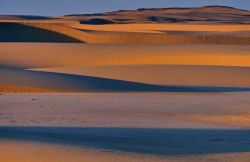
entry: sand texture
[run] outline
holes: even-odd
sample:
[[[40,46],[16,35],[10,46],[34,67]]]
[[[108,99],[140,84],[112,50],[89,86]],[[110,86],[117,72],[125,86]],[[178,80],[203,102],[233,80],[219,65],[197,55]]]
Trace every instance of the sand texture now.
[[[156,162],[209,162],[213,161],[232,162],[250,162],[250,22],[249,11],[223,6],[206,6],[194,8],[173,8],[151,9],[125,10],[102,13],[58,16],[6,15],[0,15],[0,162]]]
[[[249,161],[249,140],[250,134],[249,129],[250,125],[249,120],[249,92],[245,93],[205,93],[201,94],[193,93],[179,93],[163,94],[159,93],[117,94],[34,94],[4,94],[0,95],[1,108],[0,115],[0,154],[1,160],[14,162],[19,161],[28,161],[38,160],[51,162],[58,161],[115,161],[118,159],[122,161],[204,161]]]

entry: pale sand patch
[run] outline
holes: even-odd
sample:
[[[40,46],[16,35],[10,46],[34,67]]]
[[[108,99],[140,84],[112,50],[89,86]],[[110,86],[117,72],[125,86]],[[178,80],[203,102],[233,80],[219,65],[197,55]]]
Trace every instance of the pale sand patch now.
[[[222,127],[226,128],[230,127],[237,128],[248,128],[250,127],[248,118],[250,114],[250,102],[249,97],[250,93],[246,92],[238,93],[115,93],[75,94],[4,94],[0,96],[0,125],[21,126],[58,126],[81,127],[137,127],[141,128],[145,127],[156,128],[215,128]],[[193,114],[198,116],[192,120]],[[232,120],[230,116],[234,117]]]
[[[107,151],[96,150],[92,150],[81,148],[70,147],[53,145],[47,144],[12,141],[0,141],[0,160],[6,162],[46,162],[93,162],[146,162],[185,162],[189,161],[196,162],[208,162],[212,161],[229,162],[248,162],[250,159],[250,153],[227,153],[213,154],[190,156],[171,157],[165,156],[155,156],[134,154],[122,153]]]

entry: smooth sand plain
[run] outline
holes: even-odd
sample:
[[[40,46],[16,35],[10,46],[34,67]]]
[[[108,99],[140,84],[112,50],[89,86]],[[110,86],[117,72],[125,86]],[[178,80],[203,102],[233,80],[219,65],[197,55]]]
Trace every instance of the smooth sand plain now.
[[[184,128],[210,128],[224,126],[228,128],[232,127],[247,128],[250,126],[249,119],[249,106],[250,104],[248,92],[236,92],[230,93],[225,93],[91,93],[69,93],[63,94],[59,93],[51,94],[47,93],[35,94],[26,93],[22,94],[4,94],[0,95],[1,107],[1,114],[0,125],[21,126],[63,126],[98,127],[135,127]]]

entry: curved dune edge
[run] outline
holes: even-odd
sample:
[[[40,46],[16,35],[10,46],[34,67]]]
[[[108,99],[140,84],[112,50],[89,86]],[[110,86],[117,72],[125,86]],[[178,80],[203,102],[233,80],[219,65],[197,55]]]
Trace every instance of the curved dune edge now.
[[[178,85],[201,86],[250,86],[250,67],[239,67],[217,66],[210,66],[188,65],[120,65],[116,66],[93,66],[71,67],[63,67],[49,68],[31,69],[37,71],[52,72],[68,74],[83,75],[105,78],[115,79],[120,80],[124,80],[149,84],[166,85]]]
[[[150,84],[146,84],[135,82],[131,82],[127,81],[102,78],[95,77],[74,75],[57,73],[41,72],[31,71],[16,69],[4,68],[0,68],[0,85],[4,87],[0,90],[7,91],[13,91],[17,92],[18,91],[22,92],[37,91],[45,92],[47,90],[51,91],[72,92],[169,92],[167,91],[176,92],[187,92],[191,91],[192,92],[208,91],[210,90],[200,88],[192,87],[188,87],[182,86],[183,87],[174,86],[163,86]],[[236,90],[244,90],[246,89],[242,88]]]
[[[250,67],[250,46],[238,45],[167,45],[169,46],[161,45],[109,45],[87,44],[62,44],[57,43],[53,44],[49,43],[0,43],[0,66],[31,69],[36,68],[60,67],[67,66],[85,66],[130,65],[144,65],[149,64],[154,65],[158,64],[193,65],[206,65],[229,66],[241,66]]]
[[[54,24],[52,23],[25,22],[21,23],[17,23],[18,24],[39,29],[50,31],[64,35],[75,39],[80,42],[93,43],[98,43],[125,44],[131,43],[144,44],[250,44],[250,37],[239,37],[236,35],[232,36],[227,34],[228,35],[215,35],[203,34],[199,35],[193,34],[177,34],[155,33],[142,33],[120,32],[116,32],[94,31],[90,32],[85,30],[84,31],[71,28],[61,24],[57,23]],[[12,33],[10,37],[15,37],[15,31],[12,36]]]
[[[42,87],[42,92],[48,89],[53,91],[72,92],[231,92],[246,91],[250,91],[250,87],[228,87],[220,86],[222,87],[208,86],[188,86],[184,85],[180,86],[172,85],[166,85],[166,86],[151,84],[146,84],[138,82],[134,82],[104,78],[88,76],[84,76],[67,74],[47,72],[42,72],[26,70],[5,68],[0,68],[0,85],[5,86],[15,86],[8,89],[3,89],[1,90],[8,91],[18,90],[23,91],[39,91]]]
[[[250,128],[250,115],[205,115],[199,114],[195,115],[191,114],[192,115],[177,115],[176,117],[180,119],[189,121],[193,121],[197,122],[197,121],[206,123],[215,124],[219,124],[223,125],[232,126],[243,127]]]
[[[129,32],[138,31],[142,31],[140,32],[147,31],[196,31],[194,32],[201,31],[206,32],[210,31],[215,32],[223,32],[242,31],[250,31],[250,25],[237,25],[223,24],[217,25],[209,24],[203,25],[205,24],[198,25],[200,24],[183,24],[179,23],[175,24],[118,24],[98,25],[79,24],[75,23],[65,23],[64,25],[71,28],[88,30],[105,31],[121,31],[119,32],[125,31]]]
[[[85,38],[91,37],[91,35],[85,32],[81,32],[81,31],[66,27],[65,27],[59,23],[49,23],[29,22],[25,22],[19,23],[21,22],[17,23],[20,24],[31,27],[43,29],[51,31],[65,35],[66,35],[75,39],[81,42],[86,42]]]
[[[118,43],[142,43],[165,44],[250,44],[250,38],[246,37],[232,37],[229,35],[224,36],[224,35],[220,36],[216,35],[197,35],[199,36],[193,35],[170,35],[155,33],[156,34],[150,33],[140,33],[118,32],[112,32],[114,33],[106,32],[101,32],[97,31],[89,33],[90,32],[77,30],[59,25],[39,23],[22,23],[25,25],[44,29],[49,30],[70,36],[80,41],[90,43],[113,43],[117,44]]]

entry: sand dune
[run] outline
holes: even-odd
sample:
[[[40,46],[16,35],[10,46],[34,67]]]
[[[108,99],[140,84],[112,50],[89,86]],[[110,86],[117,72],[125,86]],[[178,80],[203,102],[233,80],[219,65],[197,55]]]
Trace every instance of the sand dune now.
[[[214,35],[203,33],[199,34],[195,34],[191,32],[187,33],[181,33],[177,34],[164,32],[162,33],[148,32],[148,31],[144,33],[140,32],[119,31],[106,32],[108,31],[87,31],[87,29],[81,30],[71,28],[59,23],[45,23],[31,22],[15,23],[0,23],[1,30],[2,32],[0,33],[1,37],[0,41],[3,42],[74,42],[97,43],[110,43],[115,44],[119,43],[154,44],[250,44],[250,37],[241,34],[237,34],[231,35],[227,33],[225,34],[222,33]],[[153,28],[152,31],[156,31],[158,28]],[[143,28],[138,31],[144,30]]]
[[[55,72],[72,74],[92,76],[115,79],[131,81],[145,83],[149,84],[168,85],[178,85],[201,86],[250,86],[250,68],[246,67],[237,67],[215,66],[199,66],[171,65],[127,65],[123,66],[122,65],[118,66],[93,66],[71,67],[64,67],[50,68],[34,69],[40,71]]]
[[[155,65],[159,64],[164,65],[164,64],[187,65],[208,65],[231,66],[250,66],[250,46],[206,45],[173,45],[169,46],[161,45],[119,45],[73,44],[26,43],[1,43],[0,46],[1,49],[0,54],[0,65],[3,66],[19,68],[39,68],[71,66],[85,66],[118,65],[143,65],[148,64]]]
[[[20,92],[26,92],[42,90],[40,91],[43,92],[47,89],[49,90],[48,92],[52,91],[73,92],[141,92],[139,91],[146,92],[196,92],[219,91],[246,91],[250,90],[250,88],[213,88],[201,87],[169,86],[163,86],[148,84],[139,83],[126,81],[101,78],[86,76],[82,76],[66,74],[55,73],[41,72],[37,72],[24,70],[4,68],[0,68],[0,87],[0,91],[6,92],[10,91],[15,91],[20,90]],[[6,86],[10,88],[9,90],[6,90]],[[33,87],[31,88],[25,88],[27,87]]]
[[[75,38],[61,32],[54,31],[41,28],[36,28],[25,25],[19,23],[15,23],[11,22],[9,23],[0,23],[0,42],[72,42],[82,42]]]
[[[250,91],[250,90],[247,86],[243,87],[230,87],[220,86],[222,87],[214,86],[194,86],[180,85],[182,86],[170,85],[163,86],[161,85],[147,84],[136,82],[132,82],[128,81],[111,79],[107,78],[102,78],[90,76],[77,75],[65,74],[61,73],[41,72],[25,70],[5,68],[0,68],[0,87],[0,91],[5,92],[15,92],[19,90],[22,92],[28,92],[37,91],[41,90],[41,92],[48,90],[50,90],[46,92],[54,92],[58,91],[65,92],[231,92],[246,91]],[[11,89],[7,90],[6,91],[6,87]]]
[[[238,31],[250,31],[250,25],[246,25],[228,24],[217,24],[219,25],[211,24],[180,24],[182,23],[177,24],[173,24],[169,23],[165,24],[121,24],[101,25],[93,25],[74,23],[66,23],[65,26],[71,27],[77,29],[91,30],[102,31],[125,31],[129,32],[138,31],[193,31],[198,32],[196,31],[203,32],[208,32],[206,31],[215,32],[219,32]]]
[[[96,14],[58,16],[0,15],[0,64],[0,161],[11,162],[24,162],[43,161],[49,162],[64,161],[89,161],[93,162],[106,161],[136,162],[165,161],[243,161],[249,161],[250,123],[249,99],[250,93],[250,11],[221,6],[207,6],[194,8],[174,8],[125,10]]]
[[[249,137],[249,120],[245,120],[249,112],[249,93],[203,93],[199,94],[195,93],[173,93],[169,94],[151,93],[128,94],[124,93],[106,94],[28,94],[24,95],[16,94],[4,94],[0,96],[1,107],[0,130],[0,157],[7,162],[19,162],[23,160],[23,162],[38,160],[51,162],[62,161],[86,161],[86,159],[92,161],[117,161],[117,160],[133,162],[143,161],[179,161],[183,162],[190,161],[202,161],[207,162],[213,160],[222,161],[226,159],[230,159],[230,161],[249,161],[249,149],[248,145]],[[211,121],[205,121],[199,118],[187,119],[193,114],[204,116],[208,115],[212,117],[216,116],[219,120],[215,122]],[[238,120],[230,120],[229,116],[236,117]]]

